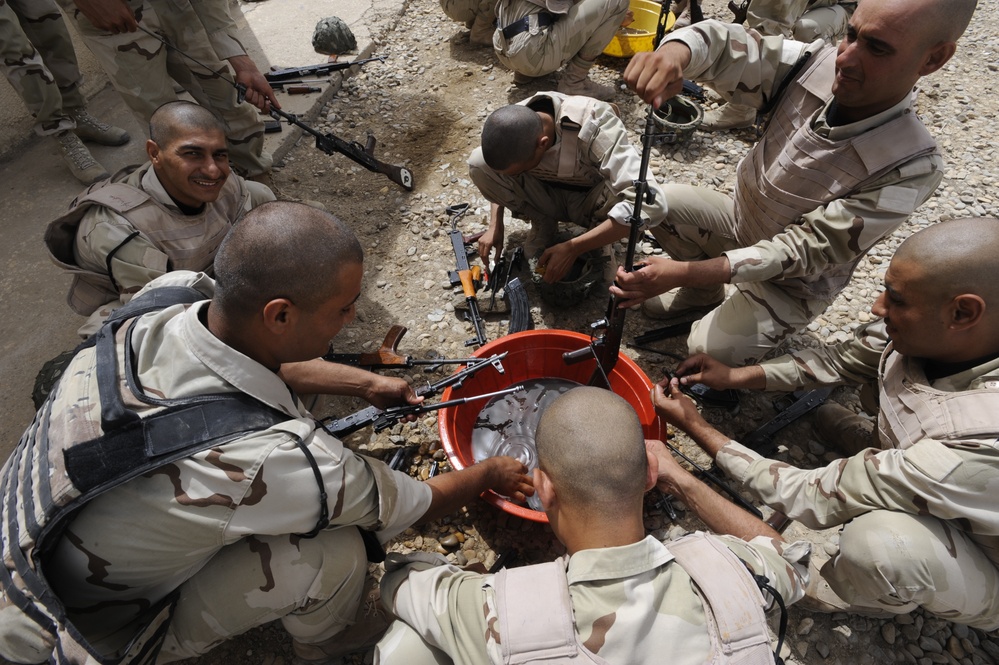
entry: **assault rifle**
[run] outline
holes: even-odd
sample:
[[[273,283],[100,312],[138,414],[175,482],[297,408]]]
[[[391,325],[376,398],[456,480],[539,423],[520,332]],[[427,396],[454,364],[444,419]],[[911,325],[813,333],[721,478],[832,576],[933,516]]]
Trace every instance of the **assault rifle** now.
[[[463,203],[448,206],[445,212],[451,216],[451,230],[449,234],[456,260],[456,273],[457,281],[452,280],[453,285],[460,283],[468,306],[468,312],[467,317],[473,325],[476,337],[465,342],[465,346],[484,345],[487,341],[484,329],[484,323],[478,308],[476,293],[477,287],[476,282],[481,280],[481,268],[477,265],[474,270],[469,267],[468,258],[462,234],[456,223],[469,211],[469,204]]]
[[[376,61],[384,62],[386,56],[375,56],[370,58],[348,62],[331,62],[299,67],[281,68],[274,69],[264,74],[266,80],[270,83],[285,81],[306,77],[315,77],[328,75],[333,72],[347,69],[355,65],[359,66],[366,63]]]
[[[596,361],[596,366],[587,384],[610,389],[609,376],[618,361],[627,309],[620,307],[621,301],[613,294],[609,300],[605,318],[590,325],[593,330],[603,329],[604,333],[582,349],[563,353],[563,361],[569,365],[576,364],[592,356]],[[623,266],[626,272],[634,271],[634,260],[638,241],[641,235],[643,223],[641,212],[644,203],[652,204],[655,200],[655,193],[648,185],[647,174],[656,127],[654,116],[654,106],[650,104],[647,110],[645,127],[642,136],[642,152],[638,177],[633,183],[635,190],[635,200],[632,214],[628,220],[630,228],[627,250]],[[669,3],[663,0],[660,6],[660,13],[653,45],[653,51],[659,46],[665,34]],[[696,0],[691,0],[691,9],[698,8]]]
[[[400,325],[393,325],[387,333],[379,349],[369,353],[338,353],[330,352],[324,355],[322,359],[332,362],[369,369],[402,368],[408,368],[419,365],[427,367],[427,372],[446,364],[460,364],[465,365],[478,362],[479,358],[471,358],[449,359],[445,358],[431,359],[416,359],[408,355],[404,356],[399,353],[397,348],[402,338],[407,333],[407,328]]]
[[[763,456],[768,457],[774,453],[777,447],[774,436],[777,432],[825,402],[834,388],[830,387],[825,387],[804,391],[797,391],[791,395],[792,400],[789,405],[780,410],[776,416],[764,424],[743,437],[739,438],[739,442]]]
[[[395,424],[399,420],[405,417],[439,409],[473,400],[505,393],[510,391],[506,391],[434,404],[405,405],[381,409],[371,406],[342,418],[326,418],[318,422],[323,429],[332,435],[341,438],[370,425],[374,425],[376,431],[380,431]],[[489,365],[501,374],[505,373],[502,363],[508,352],[504,352],[482,359],[435,383],[424,386],[416,390],[416,395],[427,397],[434,396],[448,387],[460,387],[467,378],[474,375]]]
[[[284,119],[288,122],[315,136],[317,148],[330,155],[339,152],[371,171],[384,174],[391,180],[409,191],[413,189],[413,173],[404,167],[392,165],[382,162],[374,157],[374,149],[376,141],[373,135],[369,132],[365,146],[353,141],[348,143],[331,133],[322,134],[299,120],[296,115],[271,107],[268,113],[277,120]],[[159,35],[139,25],[138,29],[164,44],[167,48],[176,52],[234,87],[237,93],[237,103],[243,103],[247,90],[244,84],[238,83],[224,73],[224,69],[215,70],[169,42]],[[314,67],[323,67],[333,66],[344,69],[354,64],[360,64],[381,57],[350,63],[330,63]],[[296,78],[311,68],[296,68]]]

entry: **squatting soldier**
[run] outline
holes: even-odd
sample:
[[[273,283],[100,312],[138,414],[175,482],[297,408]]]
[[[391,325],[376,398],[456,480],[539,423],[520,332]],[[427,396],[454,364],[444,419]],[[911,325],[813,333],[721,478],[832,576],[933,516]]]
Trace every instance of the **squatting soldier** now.
[[[537,264],[545,269],[544,280],[553,284],[566,275],[578,256],[628,236],[628,221],[634,211],[635,181],[639,176],[642,155],[629,141],[626,128],[613,105],[583,96],[569,96],[547,91],[495,111],[485,120],[481,144],[468,159],[470,177],[491,206],[489,228],[479,241],[479,255],[486,258],[494,246],[499,254],[504,245],[504,209],[509,208],[513,216],[531,221],[531,231],[524,253],[533,258],[539,250],[545,250]],[[649,189],[655,193],[655,202],[642,204],[642,218],[652,227],[666,218],[665,196],[653,177],[648,176]],[[586,233],[554,246],[558,221],[566,221],[589,229]]]
[[[234,35],[236,30],[225,0],[79,0],[58,0],[68,14],[75,18],[79,31],[125,102],[142,123],[148,122],[153,112],[163,104],[177,99],[173,83],[178,83],[199,103],[215,111],[224,121],[231,159],[239,175],[268,182],[273,158],[263,150],[264,126],[254,106],[266,112],[269,103],[280,109],[271,88]],[[217,71],[247,86],[247,104],[238,104],[234,87],[218,75],[212,74]],[[168,47],[152,35],[136,29],[138,24],[156,34],[210,68],[211,72]]]
[[[935,190],[942,178],[943,162],[934,140],[912,110],[912,87],[920,77],[934,72],[949,60],[975,9],[975,0],[861,0],[838,50],[821,42],[808,45],[778,37],[761,37],[738,26],[709,21],[672,33],[655,53],[638,53],[626,69],[625,79],[646,101],[658,103],[679,89],[683,75],[711,82],[729,101],[761,107],[769,100],[778,99],[761,140],[738,165],[734,198],[709,190],[683,185],[667,185],[668,220],[651,232],[674,260],[655,257],[643,269],[627,274],[620,270],[613,291],[631,305],[644,301],[643,311],[651,317],[668,319],[713,310],[694,326],[687,343],[691,352],[703,351],[729,364],[744,364],[758,358],[822,313],[847,283],[855,267],[872,246],[895,230]],[[735,284],[735,290],[725,302],[725,283]]]
[[[682,471],[660,441],[645,442],[636,413],[623,398],[598,388],[580,387],[565,393],[546,407],[537,430],[538,468],[534,470],[535,487],[556,537],[564,544],[568,554],[554,562],[517,568],[489,576],[461,570],[434,554],[389,555],[380,593],[386,608],[399,617],[376,648],[376,661],[384,664],[554,662],[700,665],[704,663],[773,662],[764,609],[768,601],[747,571],[764,578],[789,603],[802,596],[810,548],[807,543],[786,544],[777,532],[747,513],[734,515],[723,508],[727,501],[709,490],[704,494],[712,511],[728,516],[726,536],[695,534],[665,545],[644,532],[642,495],[654,486],[667,487]]]
[[[813,529],[843,525],[838,552],[821,567],[821,579],[811,580],[805,606],[816,610],[903,613],[918,607],[943,619],[991,631],[999,629],[999,514],[995,506],[999,475],[999,286],[995,279],[999,249],[999,219],[975,218],[942,222],[915,233],[899,247],[885,275],[885,289],[871,310],[882,319],[891,341],[881,355],[870,349],[862,335],[841,345],[802,351],[753,366],[732,369],[703,354],[687,359],[677,370],[685,383],[702,382],[713,387],[788,390],[809,386],[858,383],[877,375],[880,404],[877,441],[854,436],[839,440],[841,449],[852,455],[819,469],[803,470],[761,456],[708,426],[673,384],[668,399],[658,387],[656,400],[659,413],[688,433],[724,470],[764,502]]]
[[[497,28],[493,37],[493,45],[498,58],[503,65],[515,72],[514,83],[527,83],[533,78],[544,76],[563,68],[557,91],[571,95],[584,95],[605,100],[613,99],[615,91],[612,87],[596,83],[587,76],[596,59],[614,36],[628,14],[629,0],[499,0],[496,4]]]
[[[749,0],[746,9],[746,25],[764,35],[782,35],[801,42],[810,43],[820,39],[834,45],[845,35],[850,17],[856,5],[855,1],[841,3],[835,0]],[[757,108],[749,105],[726,103],[717,108],[707,111],[700,126],[702,130],[720,130],[749,127],[756,122]]]
[[[95,332],[107,316],[153,279],[171,270],[211,271],[213,258],[227,231],[252,207],[276,198],[267,186],[231,174],[223,124],[210,110],[190,102],[180,101],[167,103],[153,114],[146,148],[150,161],[138,168],[126,169],[84,192],[72,203],[68,212],[50,224],[45,237],[48,250],[57,264],[75,274],[67,300],[78,314],[91,317],[80,330],[81,337]]]
[[[152,640],[148,661],[163,663],[193,657],[252,627],[278,619],[291,635],[300,662],[327,662],[340,654],[373,645],[378,623],[357,620],[367,573],[366,544],[376,547],[417,521],[445,516],[489,488],[522,500],[533,491],[523,463],[500,456],[466,469],[420,482],[371,458],[358,456],[318,426],[297,395],[315,391],[368,396],[378,406],[420,400],[404,381],[317,359],[340,329],[354,318],[363,273],[361,245],[347,227],[329,214],[299,203],[271,202],[252,210],[227,236],[216,257],[214,296],[195,302],[181,282],[211,291],[211,279],[181,270],[165,275],[129,304],[96,337],[95,345],[78,353],[2,470],[4,536],[0,604],[0,655],[19,663],[83,663],[91,653],[101,663],[115,656],[145,628],[126,663],[133,662],[144,640]]]
[[[445,14],[453,20],[463,22],[470,30],[469,40],[471,44],[483,46],[485,45],[492,46],[496,20],[495,8],[496,0],[440,0],[441,7]]]
[[[100,121],[87,111],[86,102],[80,90],[82,79],[73,45],[62,14],[53,0],[5,0],[0,6],[0,65],[12,86],[22,99],[35,120],[34,130],[37,135],[52,137],[57,142],[60,153],[74,177],[87,185],[107,177],[108,173],[93,157],[81,139],[112,146],[124,145],[131,138],[124,130]]]

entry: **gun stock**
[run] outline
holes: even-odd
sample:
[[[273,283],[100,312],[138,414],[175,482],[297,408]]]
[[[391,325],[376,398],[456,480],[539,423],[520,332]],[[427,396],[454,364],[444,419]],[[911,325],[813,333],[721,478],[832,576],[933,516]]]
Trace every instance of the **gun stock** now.
[[[456,273],[459,280],[468,305],[469,317],[475,332],[475,338],[466,341],[464,346],[483,345],[488,341],[484,331],[484,324],[479,311],[476,293],[476,272],[469,267],[463,235],[456,225],[457,219],[464,215],[468,208],[467,203],[447,207],[447,212],[452,215],[452,228],[449,234],[456,260]],[[477,266],[479,280],[481,277],[481,269]]]

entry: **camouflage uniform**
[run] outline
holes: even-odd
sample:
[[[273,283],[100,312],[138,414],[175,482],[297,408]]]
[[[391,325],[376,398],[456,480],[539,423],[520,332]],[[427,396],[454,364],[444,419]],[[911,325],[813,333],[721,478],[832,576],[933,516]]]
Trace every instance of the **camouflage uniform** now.
[[[126,302],[145,285],[170,270],[211,271],[215,253],[228,230],[250,209],[275,198],[271,190],[262,184],[245,180],[233,174],[225,182],[217,200],[206,204],[200,213],[188,214],[181,210],[163,187],[150,162],[129,173],[127,169],[99,186],[91,187],[70,206],[70,212],[50,224],[45,243],[57,264],[77,274],[68,297],[71,308],[90,319],[78,331],[83,338],[95,332],[112,311]],[[119,202],[134,194],[136,198],[128,211],[118,212],[99,203],[105,193]],[[92,293],[82,283],[96,280],[100,293]],[[71,243],[72,259],[68,255],[65,243]],[[81,208],[77,203],[82,197],[87,203]],[[68,239],[75,232],[75,240]]]
[[[879,435],[881,450],[871,448],[818,469],[803,470],[763,457],[732,440],[717,454],[718,465],[764,502],[813,529],[843,524],[839,552],[821,568],[822,576],[839,596],[856,606],[906,613],[917,607],[942,618],[986,630],[999,629],[999,514],[994,508],[999,479],[999,361],[995,359],[959,373],[929,382],[919,361],[893,352],[890,344],[880,358],[866,341],[880,322],[863,331],[853,340],[825,349],[804,351],[763,363],[769,389],[789,389],[803,385],[862,381],[875,372],[879,378],[880,396]]]
[[[776,37],[761,37],[738,26],[706,21],[668,35],[667,41],[681,41],[691,48],[692,59],[684,74],[714,87],[727,101],[761,107],[805,51],[813,54],[781,97],[759,142],[738,165],[735,199],[711,190],[684,185],[664,186],[669,212],[666,222],[651,231],[660,244],[675,260],[697,260],[726,255],[731,265],[730,282],[737,286],[736,293],[694,325],[688,343],[690,352],[704,351],[733,366],[754,361],[819,315],[848,282],[854,268],[873,245],[891,233],[932,194],[942,179],[943,161],[931,136],[913,112],[911,95],[884,112],[853,124],[831,127],[827,122],[836,49],[819,41],[809,45]]]
[[[510,210],[513,217],[530,220],[535,234],[554,235],[559,220],[590,228],[610,218],[625,225],[634,211],[634,180],[640,175],[641,155],[629,141],[626,128],[613,105],[586,97],[564,95],[554,92],[543,92],[519,103],[542,112],[549,101],[554,108],[556,139],[537,167],[516,176],[500,174],[486,165],[480,147],[474,150],[468,161],[470,177],[486,199]],[[656,198],[653,204],[642,204],[642,217],[650,227],[659,224],[666,216],[666,200],[653,176],[649,176],[648,183]]]
[[[747,11],[747,25],[765,35],[781,35],[805,42],[811,42],[820,38],[832,44],[845,34],[849,19],[856,5],[855,2],[840,3],[836,0],[750,0]]]
[[[79,89],[82,80],[71,38],[55,0],[0,0],[0,62],[9,81],[20,96],[36,121],[34,130],[39,136],[52,135],[75,128],[76,124],[69,114],[70,109],[84,109],[85,101]]]
[[[263,151],[264,131],[257,109],[246,103],[238,104],[235,90],[231,84],[169,48],[152,36],[140,31],[115,35],[97,30],[70,0],[58,0],[69,15],[75,19],[80,33],[101,64],[116,89],[141,123],[146,123],[158,106],[178,98],[173,88],[175,80],[200,104],[217,112],[224,122],[232,162],[243,176],[252,177],[271,171],[272,157]],[[141,26],[164,37],[167,41],[215,71],[221,70],[230,81],[234,75],[223,60],[246,53],[234,36],[235,27],[224,0],[208,0],[193,3],[188,0],[126,0]]]
[[[497,24],[493,44],[498,59],[507,68],[524,75],[538,77],[554,72],[567,63],[573,62],[588,69],[611,40],[620,26],[629,6],[628,0],[498,0],[496,6]],[[558,18],[549,28],[540,29],[534,20],[530,29],[514,36],[509,41],[504,37],[502,29],[527,16],[536,16],[541,11],[547,11]]]
[[[160,657],[160,663],[196,656],[250,628],[279,618],[292,637],[304,643],[323,642],[354,621],[368,567],[358,527],[374,530],[384,543],[421,517],[431,503],[431,488],[372,459],[356,455],[316,426],[312,416],[276,373],[219,341],[202,322],[208,300],[190,306],[178,305],[135,319],[117,334],[116,348],[122,363],[126,333],[134,351],[136,378],[148,401],[139,402],[121,380],[123,399],[144,417],[161,408],[148,398],[183,399],[215,394],[239,394],[254,398],[288,420],[172,462],[113,488],[88,502],[72,519],[44,560],[47,578],[85,638],[107,653],[122,647],[140,614],[179,588],[179,597]],[[20,458],[34,476],[51,476],[53,485],[66,483],[62,449],[101,434],[101,409],[94,349],[85,349],[74,359],[52,397],[50,416],[34,435],[37,457],[31,465],[32,451]],[[314,538],[296,536],[313,530],[320,518],[320,487],[299,441],[313,454],[327,495],[330,525]],[[5,657],[18,636],[3,632],[17,611],[6,597],[0,597],[0,651]],[[212,282],[202,275],[174,271],[149,286],[190,283],[209,293]],[[4,478],[26,472],[14,455],[4,468]],[[4,560],[10,567],[11,543],[4,540]],[[3,519],[27,519],[21,510],[15,515],[4,510]],[[47,439],[48,453],[38,451],[40,436]]]
[[[677,665],[701,665],[709,661],[711,647],[704,603],[687,572],[674,561],[671,552],[650,535],[637,543],[619,547],[583,550],[555,562],[565,567],[576,634],[584,647],[604,663],[669,663]],[[452,566],[430,563],[425,556],[415,556],[404,567],[386,573],[381,582],[382,602],[400,619],[378,645],[375,662],[414,665],[425,663],[501,664],[511,628],[497,611],[497,576],[472,573]],[[789,545],[758,536],[750,543],[728,536],[709,537],[730,550],[757,574],[765,576],[788,603],[802,597],[809,548],[805,543]]]
[[[495,0],[440,0],[441,7],[445,14],[453,20],[465,23],[469,28],[479,15],[489,22],[495,22]]]

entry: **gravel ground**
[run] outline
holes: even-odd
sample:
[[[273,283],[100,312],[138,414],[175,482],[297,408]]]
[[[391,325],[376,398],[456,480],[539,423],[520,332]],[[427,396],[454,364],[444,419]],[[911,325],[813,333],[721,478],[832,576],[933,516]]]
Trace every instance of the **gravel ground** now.
[[[483,119],[495,108],[556,85],[554,78],[523,88],[512,86],[512,74],[497,63],[490,49],[470,47],[463,27],[447,20],[434,0],[411,0],[401,14],[373,17],[376,52],[390,57],[349,79],[314,124],[347,139],[361,140],[368,129],[378,138],[378,158],[407,165],[415,173],[416,189],[411,194],[340,156],[326,157],[305,140],[287,157],[275,180],[282,196],[319,200],[354,227],[366,251],[365,287],[359,304],[357,321],[336,340],[340,351],[374,351],[391,323],[403,324],[410,330],[400,347],[416,357],[431,352],[461,358],[472,329],[453,312],[456,297],[446,278],[453,262],[444,207],[468,201],[474,210],[461,222],[465,234],[484,229],[488,205],[468,179],[465,161],[477,142]],[[999,66],[998,0],[980,0],[978,12],[955,58],[941,72],[921,82],[917,109],[941,145],[948,168],[940,189],[903,227],[877,246],[859,266],[850,285],[821,318],[786,343],[786,350],[842,341],[871,316],[868,309],[881,288],[884,271],[898,243],[920,227],[957,216],[997,215],[996,71]],[[916,612],[889,620],[812,613],[791,607],[784,656],[788,664],[914,663],[999,664],[999,639]],[[458,563],[480,561],[490,566],[501,551],[518,550],[518,564],[548,560],[562,552],[545,526],[517,519],[480,501],[445,522],[405,532],[390,549],[442,551]],[[698,133],[686,143],[655,151],[650,165],[658,179],[733,191],[735,166],[754,141],[751,129],[732,132]],[[359,432],[348,441],[355,448],[382,458],[402,443],[415,447],[409,473],[423,479],[435,459],[447,470],[434,416],[375,435]],[[293,662],[289,640],[276,623],[229,642],[191,665],[254,663],[273,665]],[[543,307],[533,286],[529,287],[535,327],[583,331],[604,312],[607,291],[601,289],[573,311]],[[806,418],[780,432],[781,456],[803,466],[818,466],[836,457],[814,435]],[[739,413],[705,412],[719,428],[734,435],[746,433],[773,415],[775,394],[743,394]],[[601,58],[594,78],[621,88],[616,100],[629,127],[637,134],[643,126],[645,107],[621,85],[624,60]],[[663,538],[674,538],[701,526],[683,513],[675,524],[650,503],[646,517],[648,530]],[[819,553],[836,551],[837,531],[813,532],[792,524],[785,537],[811,540]],[[655,380],[662,375],[664,356],[630,349],[627,353]],[[628,317],[626,338],[656,326],[636,312]],[[705,16],[729,19],[723,0],[704,0]],[[831,398],[857,410],[859,404],[855,390],[840,388]],[[508,221],[507,247],[523,240],[527,225]],[[498,315],[488,317],[487,334],[491,340],[506,332],[506,322]],[[332,402],[331,411],[343,414],[363,405],[342,400]],[[663,350],[682,353],[681,339],[658,343]],[[682,436],[676,438],[688,454],[705,461]],[[371,662],[371,654],[361,654],[350,662]],[[407,378],[418,382],[426,377],[412,370]],[[660,253],[647,243],[642,253]]]

